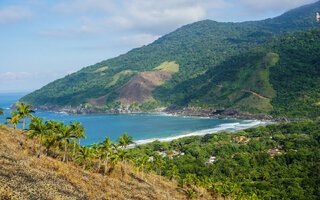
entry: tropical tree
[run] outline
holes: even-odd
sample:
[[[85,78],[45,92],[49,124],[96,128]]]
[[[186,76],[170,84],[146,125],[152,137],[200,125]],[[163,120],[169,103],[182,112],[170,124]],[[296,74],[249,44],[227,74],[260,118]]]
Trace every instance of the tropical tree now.
[[[47,128],[45,124],[43,122],[44,118],[34,117],[33,117],[29,125],[29,130],[31,134],[28,136],[34,138],[32,137],[38,136],[39,138],[39,149],[37,153],[37,157],[39,158],[40,157],[42,145],[43,141],[42,142],[43,137],[47,134]]]
[[[157,171],[160,176],[160,180],[161,180],[162,170],[165,166],[165,161],[162,160],[160,156],[158,156],[154,158],[154,163],[156,167]]]
[[[97,170],[99,173],[101,166],[101,160],[102,154],[101,143],[95,143],[91,145],[90,145],[94,151],[94,157],[98,158],[99,162],[98,161],[98,166]]]
[[[140,156],[137,161],[138,161],[137,166],[139,170],[140,170],[142,175],[141,177],[142,181],[144,177],[144,170],[148,162],[149,158],[145,153],[144,155]]]
[[[117,141],[120,146],[122,146],[122,148],[127,149],[127,146],[131,144],[134,144],[133,139],[133,137],[127,135],[126,131],[122,136],[119,137]],[[124,168],[126,168],[126,160],[124,160],[124,166],[125,164]]]
[[[170,164],[170,166],[168,168],[167,172],[167,176],[168,176],[170,180],[176,179],[178,176],[179,171],[176,165]]]
[[[25,122],[26,118],[31,118],[34,116],[30,113],[34,113],[33,109],[32,111],[32,106],[22,103],[15,105],[17,106],[18,114],[21,120],[22,118],[23,122],[23,130],[25,130]],[[23,134],[22,133],[19,144],[22,145]]]
[[[127,135],[126,131],[122,136],[119,137],[117,141],[121,147],[122,146],[125,150],[126,149],[128,145],[133,144],[134,144],[133,139],[133,137]]]
[[[54,146],[57,143],[58,139],[58,134],[56,134],[57,128],[57,123],[53,120],[48,120],[50,121],[46,121],[45,124],[47,131],[47,135],[43,144],[46,148],[46,151],[47,155],[48,155],[50,148]]]
[[[112,146],[113,148],[113,142],[112,140],[111,142],[109,137],[105,137],[104,141],[101,144],[101,149],[104,153],[104,159],[105,157],[104,162],[105,166],[104,171],[104,175],[106,175],[108,166],[108,160],[109,156],[113,151]]]
[[[76,162],[77,161],[81,164],[83,164],[83,170],[85,170],[87,166],[91,163],[93,155],[94,155],[94,150],[90,147],[84,146],[82,147],[81,147],[76,158]]]
[[[133,164],[134,163],[130,157],[130,156],[129,152],[125,149],[123,149],[119,148],[112,156],[112,164],[115,165],[119,162],[129,161],[130,162]],[[121,167],[121,174],[120,179],[122,180],[124,175],[126,174],[126,167],[122,168],[122,164]]]
[[[76,144],[79,139],[80,142],[80,138],[84,138],[85,140],[86,136],[84,135],[85,131],[85,130],[83,126],[81,126],[81,122],[77,123],[78,122],[70,122],[70,131],[71,131],[73,135],[72,138],[74,141],[73,153],[73,157],[75,156],[75,152]]]
[[[13,135],[15,131],[17,124],[21,123],[20,122],[20,119],[17,111],[13,110],[10,112],[12,116],[11,117],[7,117],[6,120],[8,121],[4,123],[6,124],[10,124],[12,125],[14,129],[11,133],[11,135]]]
[[[197,195],[197,193],[193,190],[195,189],[189,189],[186,191],[187,199],[192,199],[196,197]]]
[[[59,131],[61,135],[61,139],[64,143],[64,151],[63,162],[67,161],[66,160],[67,148],[67,146],[69,142],[70,136],[71,138],[72,132],[70,131],[70,127],[67,125],[63,126],[63,121],[62,124],[61,122],[59,126],[58,124]]]

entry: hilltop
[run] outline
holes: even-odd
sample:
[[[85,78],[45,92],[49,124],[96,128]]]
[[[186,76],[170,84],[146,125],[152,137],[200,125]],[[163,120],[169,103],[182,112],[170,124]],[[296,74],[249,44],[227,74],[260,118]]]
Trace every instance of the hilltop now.
[[[284,34],[300,31],[306,31],[320,26],[316,18],[316,14],[320,9],[320,1],[315,3],[291,10],[278,17],[259,21],[236,23],[222,23],[209,20],[205,20],[184,26],[160,38],[151,44],[132,50],[125,54],[84,68],[77,72],[48,84],[42,88],[27,95],[19,100],[44,109],[54,107],[59,109],[69,107],[83,113],[94,111],[109,112],[116,112],[149,111],[161,107],[175,106],[184,107],[196,107],[202,109],[216,110],[233,109],[237,111],[256,114],[261,113],[277,116],[317,118],[316,112],[308,114],[302,110],[306,109],[312,111],[320,100],[318,96],[314,96],[315,91],[309,83],[301,87],[290,87],[284,91],[287,80],[297,81],[296,72],[305,70],[303,66],[312,65],[317,70],[314,60],[305,59],[305,55],[309,55],[311,47],[316,55],[318,42],[316,35],[318,31],[310,32],[314,43],[301,43],[297,40],[288,41],[290,37],[300,37],[299,34],[282,36]],[[308,99],[311,95],[302,93],[311,89],[313,105],[308,107],[306,102],[296,112],[283,108],[291,97],[290,105],[301,105],[301,99]],[[279,79],[274,69],[285,69],[288,79]],[[213,73],[218,71],[231,73],[229,77],[225,73],[218,77]],[[289,54],[296,49],[302,49],[300,54]],[[317,82],[315,78],[311,77],[309,82]],[[295,64],[290,60],[290,56],[294,56]],[[235,80],[231,77],[235,75],[241,79]],[[235,69],[235,65],[247,66]],[[283,92],[289,92],[290,96],[285,96]]]
[[[178,199],[185,198],[185,193],[178,191],[175,183],[163,177],[150,174],[143,179],[138,178],[134,169],[129,167],[128,175],[122,180],[119,179],[120,171],[117,167],[109,176],[104,176],[91,170],[84,171],[83,168],[76,165],[72,162],[65,163],[51,157],[44,156],[37,158],[34,150],[30,149],[31,141],[26,141],[22,147],[18,143],[21,130],[15,130],[14,136],[11,136],[13,128],[0,124],[0,199],[89,199]]]

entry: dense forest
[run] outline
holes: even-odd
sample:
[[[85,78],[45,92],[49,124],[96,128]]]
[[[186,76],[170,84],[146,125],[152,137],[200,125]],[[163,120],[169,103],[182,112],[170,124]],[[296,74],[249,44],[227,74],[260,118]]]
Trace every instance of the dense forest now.
[[[24,97],[20,101],[36,105],[83,106],[88,106],[89,101],[107,95],[104,105],[101,109],[107,109],[119,107],[119,88],[123,87],[130,79],[141,72],[157,70],[161,64],[172,61],[179,65],[179,70],[172,75],[171,79],[166,81],[155,89],[149,102],[137,102],[142,110],[146,110],[161,106],[168,106],[172,105],[219,109],[233,108],[243,112],[271,114],[275,116],[306,117],[315,118],[318,112],[318,104],[317,87],[311,87],[317,85],[317,62],[314,58],[318,55],[319,37],[319,31],[310,31],[293,35],[282,35],[291,32],[308,30],[320,26],[316,21],[315,14],[320,8],[320,1],[287,12],[279,17],[258,21],[238,23],[222,23],[209,20],[205,20],[184,26],[162,37],[151,44],[132,50],[125,54],[93,65],[53,82],[34,92]],[[308,81],[300,82],[298,73],[306,74],[309,70],[316,72],[307,74]],[[190,85],[195,90],[190,94]],[[223,76],[217,78],[216,72]],[[302,41],[293,39],[298,36]],[[280,77],[284,77],[286,81],[281,81]],[[310,59],[305,57],[311,53]],[[290,108],[300,106],[295,110]]]
[[[197,186],[204,187],[214,196],[232,197],[238,199],[319,199],[320,177],[320,122],[305,121],[286,124],[270,125],[263,127],[252,128],[242,131],[233,133],[225,132],[209,134],[204,136],[196,136],[184,138],[165,143],[156,141],[152,143],[138,146],[137,148],[131,149],[133,156],[140,156],[145,154],[154,159],[158,159],[163,160],[164,164],[161,169],[161,174],[171,179],[177,179],[182,187],[196,188]]]
[[[320,29],[314,29],[314,30],[285,35],[245,52],[231,58],[214,68],[209,69],[206,73],[186,81],[174,88],[175,94],[160,88],[154,91],[155,96],[161,97],[163,93],[167,94],[163,101],[166,99],[173,104],[184,106],[190,105],[209,108],[212,107],[219,109],[228,108],[237,108],[243,112],[260,113],[269,113],[275,116],[286,116],[291,118],[302,117],[316,118],[320,112],[320,108],[319,104],[320,100],[320,66],[319,62],[320,48]]]

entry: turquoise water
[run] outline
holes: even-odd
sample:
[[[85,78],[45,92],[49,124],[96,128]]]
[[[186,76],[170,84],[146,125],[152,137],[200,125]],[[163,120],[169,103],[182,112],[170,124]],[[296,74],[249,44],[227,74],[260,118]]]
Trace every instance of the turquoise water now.
[[[36,116],[43,117],[47,120],[52,119],[58,121],[63,121],[67,123],[75,121],[82,123],[85,128],[87,139],[82,141],[81,143],[86,145],[102,141],[105,136],[109,137],[114,141],[126,131],[129,135],[133,137],[137,144],[141,144],[154,141],[154,140],[167,141],[190,135],[203,135],[214,132],[225,131],[232,131],[239,130],[258,125],[264,124],[264,122],[249,120],[225,119],[194,118],[184,117],[177,117],[164,114],[133,114],[111,115],[68,115],[64,113],[37,111],[35,114]],[[0,107],[4,108],[5,112],[5,116],[0,116],[0,123],[5,123],[5,117],[10,116],[8,107],[25,94],[26,93],[8,93],[6,94],[0,94]]]

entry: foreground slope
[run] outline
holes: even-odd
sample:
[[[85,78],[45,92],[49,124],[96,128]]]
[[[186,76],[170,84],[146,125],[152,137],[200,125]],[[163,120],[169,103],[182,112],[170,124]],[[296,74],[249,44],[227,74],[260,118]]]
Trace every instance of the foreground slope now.
[[[164,178],[160,179],[160,177],[151,175],[142,180],[135,176],[134,170],[130,169],[130,176],[126,176],[124,180],[120,181],[119,176],[120,172],[116,170],[110,175],[106,177],[99,174],[88,171],[84,171],[82,167],[78,167],[71,162],[65,163],[53,158],[44,156],[37,158],[33,150],[29,149],[31,141],[27,141],[22,148],[18,143],[20,131],[16,131],[15,135],[11,137],[12,128],[0,124],[0,199],[70,199],[180,199],[185,197],[185,195],[176,191],[176,187],[173,183]],[[152,184],[155,179],[155,184]]]
[[[188,104],[194,99],[205,97],[213,94],[203,92],[199,97],[190,96],[186,82],[204,74],[224,62],[234,59],[236,55],[260,45],[281,34],[291,32],[310,29],[319,26],[316,17],[316,12],[320,10],[320,1],[290,11],[276,18],[253,22],[235,23],[221,23],[209,20],[202,21],[184,26],[169,34],[162,37],[149,45],[134,49],[123,55],[93,65],[53,82],[34,92],[24,97],[20,101],[26,102],[36,106],[43,105],[51,105],[81,107],[98,107],[104,110],[118,107],[122,104],[130,104],[137,102],[141,107],[150,109],[160,106],[178,105],[180,106],[201,105],[197,103]],[[268,82],[268,68],[261,74],[264,84],[255,86],[267,93],[265,97],[257,91],[252,91],[248,88],[243,88],[250,96],[250,92],[260,99],[251,99],[248,103],[257,105],[257,108],[250,108],[244,111],[270,113],[273,109],[273,105],[269,102],[273,97],[277,97],[276,90]],[[239,108],[243,111],[242,106],[233,101],[228,101],[226,92],[222,95],[214,96],[215,99],[221,100],[218,107],[210,102],[208,107],[215,109],[232,107]],[[170,76],[163,77],[156,85],[149,79],[144,80],[140,77],[146,72],[155,73],[158,78],[161,74],[170,72]],[[241,84],[248,85],[257,83],[256,77],[247,77]],[[248,63],[241,63],[246,66],[258,64]],[[133,83],[132,87],[125,87]],[[179,95],[175,95],[178,89]],[[298,63],[304,60],[297,60]],[[233,85],[238,84],[234,81]],[[210,91],[215,89],[209,88]]]

